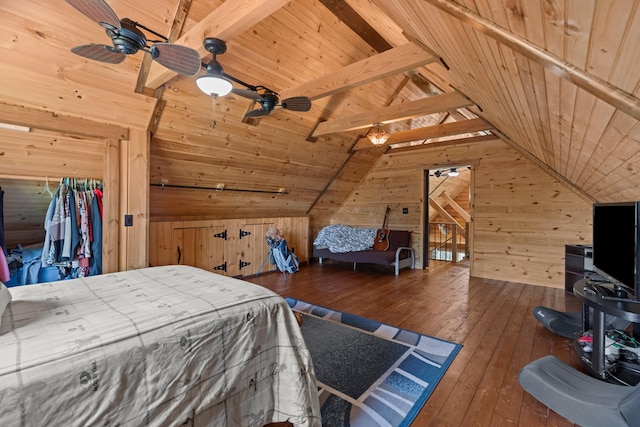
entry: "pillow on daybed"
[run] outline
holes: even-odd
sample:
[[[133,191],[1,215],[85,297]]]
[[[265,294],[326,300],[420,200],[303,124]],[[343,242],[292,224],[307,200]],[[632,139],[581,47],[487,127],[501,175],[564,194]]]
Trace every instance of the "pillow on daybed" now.
[[[0,326],[1,324],[2,317],[6,308],[11,301],[12,297],[11,293],[10,292],[6,286],[1,282],[0,283]]]

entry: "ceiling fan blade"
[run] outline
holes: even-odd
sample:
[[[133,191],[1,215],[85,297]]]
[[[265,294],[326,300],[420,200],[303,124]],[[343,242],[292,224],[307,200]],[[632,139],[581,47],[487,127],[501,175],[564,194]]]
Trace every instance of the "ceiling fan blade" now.
[[[93,60],[114,64],[120,63],[125,60],[126,55],[118,51],[113,47],[101,44],[89,44],[87,45],[83,45],[72,48],[71,51],[76,54]]]
[[[116,14],[104,0],[65,0],[72,6],[82,13],[90,19],[98,23],[105,23],[115,28],[119,29],[121,28],[120,21]]]
[[[156,43],[149,49],[153,59],[162,65],[180,74],[188,76],[193,76],[197,74],[201,67],[201,61],[200,54],[195,50],[185,46],[168,43]]]
[[[253,100],[257,102],[261,102],[262,101],[262,97],[258,92],[251,90],[245,89],[241,89],[233,88],[231,92],[240,96]]]
[[[288,98],[282,101],[280,105],[285,109],[292,110],[290,111],[306,112],[310,110],[312,105],[310,98],[303,96],[298,96],[294,97]]]
[[[249,112],[244,116],[247,117],[254,118],[258,117],[262,117],[266,116],[270,114],[271,110],[262,108],[261,109],[257,109]]]

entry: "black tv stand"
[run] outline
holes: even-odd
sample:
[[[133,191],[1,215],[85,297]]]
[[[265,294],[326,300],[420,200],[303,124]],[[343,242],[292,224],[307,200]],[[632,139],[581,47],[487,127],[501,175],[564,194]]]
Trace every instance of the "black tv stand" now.
[[[626,302],[638,304],[640,301],[636,300],[634,296],[630,294],[623,288],[599,279],[595,280],[590,278],[585,281],[584,288],[584,292],[588,294],[598,296],[604,299],[614,301]]]
[[[582,320],[584,332],[592,331],[592,353],[582,353],[582,347],[576,344],[576,349],[586,368],[593,375],[603,380],[618,382],[606,367],[605,344],[605,315],[610,315],[621,318],[633,323],[640,323],[640,301],[612,296],[606,298],[598,294],[598,290],[606,294],[607,291],[596,287],[603,287],[611,291],[612,287],[599,282],[595,283],[583,278],[574,284],[574,294],[581,300],[583,307]],[[639,377],[633,382],[640,383],[640,377],[632,372],[624,372],[635,377]],[[593,321],[590,321],[589,310],[593,309]],[[617,369],[625,369],[625,364],[620,364]]]

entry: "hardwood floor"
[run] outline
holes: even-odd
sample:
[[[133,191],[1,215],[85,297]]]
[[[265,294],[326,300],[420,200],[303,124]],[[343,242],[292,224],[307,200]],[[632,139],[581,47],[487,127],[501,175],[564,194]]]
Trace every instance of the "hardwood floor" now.
[[[284,278],[281,272],[268,273],[244,279],[271,289],[280,294],[330,308],[355,314],[407,329],[463,344],[462,349],[412,425],[417,426],[574,426],[571,422],[551,411],[523,391],[517,379],[518,370],[529,362],[551,353],[574,367],[583,370],[569,340],[548,332],[532,315],[533,307],[541,305],[565,311],[578,311],[580,306],[576,299],[562,290],[502,281],[470,278],[466,263],[450,264],[445,263],[427,270],[402,270],[400,276],[395,276],[390,268],[360,265],[354,272],[351,264],[326,262],[322,265],[315,263],[301,267],[300,271]]]

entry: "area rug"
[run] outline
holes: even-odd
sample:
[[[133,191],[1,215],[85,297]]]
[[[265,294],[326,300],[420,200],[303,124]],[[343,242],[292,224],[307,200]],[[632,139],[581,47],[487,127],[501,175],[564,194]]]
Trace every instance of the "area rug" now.
[[[292,309],[303,314],[302,334],[310,351],[318,383],[323,427],[338,427],[409,426],[429,397],[463,345],[420,334],[347,313],[332,310],[290,298],[286,299]]]

